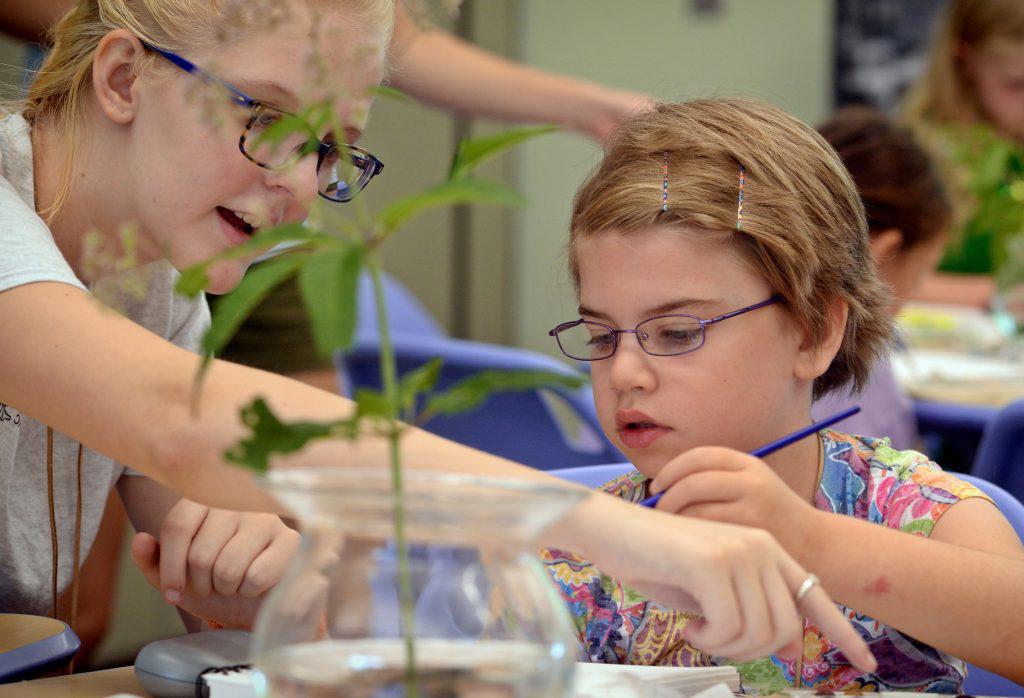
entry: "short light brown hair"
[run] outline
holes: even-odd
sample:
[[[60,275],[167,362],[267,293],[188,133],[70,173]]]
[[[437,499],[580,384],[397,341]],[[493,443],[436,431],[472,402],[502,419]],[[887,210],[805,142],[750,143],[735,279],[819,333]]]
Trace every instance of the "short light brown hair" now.
[[[661,105],[622,124],[609,142],[603,161],[578,192],[573,207],[569,248],[570,271],[578,289],[579,279],[576,244],[581,238],[613,231],[621,235],[658,225],[710,236],[725,242],[737,237],[748,248],[755,267],[800,326],[808,331],[813,341],[822,341],[828,328],[827,304],[838,297],[847,303],[849,311],[842,344],[830,368],[814,382],[814,398],[844,386],[863,387],[873,362],[891,338],[888,288],[878,279],[870,253],[864,210],[855,185],[833,149],[812,128],[770,104],[755,101],[728,99]],[[736,231],[740,164],[746,170],[742,230]],[[667,151],[669,165],[667,210],[662,211],[662,164]]]

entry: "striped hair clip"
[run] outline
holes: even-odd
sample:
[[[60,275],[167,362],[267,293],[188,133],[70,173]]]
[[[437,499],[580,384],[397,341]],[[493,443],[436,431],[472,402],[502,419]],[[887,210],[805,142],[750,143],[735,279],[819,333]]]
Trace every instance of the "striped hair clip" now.
[[[740,163],[739,174],[738,201],[737,210],[737,214],[736,231],[742,231],[744,198],[745,178],[745,167]]]
[[[663,191],[661,212],[666,212],[668,209],[668,169],[669,151],[665,150],[663,153],[663,166],[662,170],[663,178]]]

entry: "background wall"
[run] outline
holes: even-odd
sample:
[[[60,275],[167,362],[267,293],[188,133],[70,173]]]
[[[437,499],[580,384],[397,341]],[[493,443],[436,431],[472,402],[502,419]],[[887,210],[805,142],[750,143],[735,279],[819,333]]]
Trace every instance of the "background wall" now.
[[[525,63],[647,93],[664,100],[717,96],[754,96],[770,100],[807,121],[816,121],[829,112],[831,100],[833,2],[818,0],[721,0],[717,2],[662,0],[627,2],[608,0],[521,0],[517,24],[518,55]],[[600,154],[595,146],[578,137],[560,133],[522,147],[516,174],[518,186],[530,202],[516,217],[513,241],[511,304],[508,309],[513,344],[558,354],[546,330],[575,316],[575,303],[562,256],[572,195],[587,172],[596,164]],[[697,7],[719,8],[702,13]]]

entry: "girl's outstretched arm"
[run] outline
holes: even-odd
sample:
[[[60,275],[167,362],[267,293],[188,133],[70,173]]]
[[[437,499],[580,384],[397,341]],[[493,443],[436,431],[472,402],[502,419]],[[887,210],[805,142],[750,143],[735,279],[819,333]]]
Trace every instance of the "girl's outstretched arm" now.
[[[85,292],[65,284],[44,282],[17,287],[0,293],[0,400],[157,480],[186,497],[214,507],[274,510],[272,502],[254,485],[248,474],[223,462],[221,454],[244,434],[238,417],[239,407],[262,395],[284,419],[336,419],[352,410],[351,401],[282,377],[226,362],[215,362],[204,383],[198,418],[191,411],[192,382],[198,359],[101,305]],[[762,655],[796,645],[800,629],[792,596],[807,573],[772,538],[762,532],[671,516],[631,505],[607,495],[595,494],[538,539],[538,544],[574,551],[666,604],[700,611],[707,619],[696,641],[743,656]],[[403,440],[409,468],[437,467],[474,474],[551,481],[553,476],[467,448],[416,429]],[[355,443],[325,442],[274,464],[356,466],[386,462],[384,442],[368,438]],[[845,653],[867,671],[874,665],[864,644],[821,589],[815,589],[801,609],[829,634]]]

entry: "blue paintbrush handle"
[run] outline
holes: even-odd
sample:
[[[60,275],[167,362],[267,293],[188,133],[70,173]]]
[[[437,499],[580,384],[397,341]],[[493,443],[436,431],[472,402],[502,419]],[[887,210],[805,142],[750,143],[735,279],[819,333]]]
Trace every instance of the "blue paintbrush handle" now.
[[[755,450],[750,454],[756,457],[762,458],[791,444],[847,418],[856,414],[860,411],[860,406],[854,406],[779,439]],[[662,492],[639,502],[641,506],[653,508],[661,500]]]

